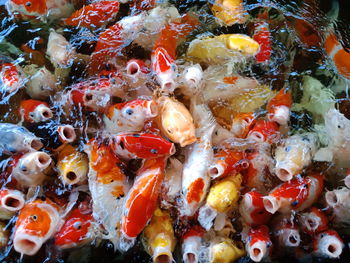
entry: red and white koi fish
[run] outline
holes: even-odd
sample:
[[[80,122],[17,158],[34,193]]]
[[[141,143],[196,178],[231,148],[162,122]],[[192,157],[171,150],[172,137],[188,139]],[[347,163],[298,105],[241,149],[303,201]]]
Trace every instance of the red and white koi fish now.
[[[324,45],[325,50],[330,59],[331,59],[332,63],[338,72],[340,74],[344,77],[348,79],[350,79],[350,53],[346,50],[343,47],[339,41],[334,33],[330,33],[326,38]]]
[[[4,93],[11,93],[23,87],[25,82],[23,77],[24,75],[21,68],[17,65],[14,64],[10,62],[6,62],[8,63],[2,63],[0,66],[0,77],[1,91]]]
[[[128,250],[134,243],[137,237],[142,231],[152,216],[157,207],[158,199],[161,190],[161,186],[164,178],[164,171],[166,162],[166,158],[157,158],[155,159],[149,159],[145,161],[143,165],[138,171],[135,181],[126,198],[123,214],[122,223],[122,233],[123,237],[121,245],[121,249],[124,251]]]
[[[215,154],[214,155],[214,164],[209,167],[208,172],[211,178],[213,179],[222,178],[227,176],[233,173],[238,173],[243,170],[247,169],[249,166],[249,162],[245,157],[244,152],[231,149],[221,149]]]
[[[92,75],[99,73],[110,60],[115,58],[121,55],[121,50],[126,46],[130,44],[137,36],[141,30],[143,26],[143,21],[145,17],[146,13],[142,13],[135,16],[131,16],[125,17],[117,23],[110,27],[100,34],[94,52],[92,53],[90,62],[88,70],[89,74]]]
[[[96,140],[91,140],[86,146],[85,151],[89,156],[89,171],[88,175],[89,187],[93,202],[93,215],[96,222],[101,222],[105,230],[108,232],[104,237],[108,239],[114,244],[114,249],[119,249],[120,243],[120,226],[121,222],[123,205],[129,188],[126,177],[123,171],[120,167],[123,163],[113,152],[113,151],[109,145],[104,143],[100,143]]]
[[[43,152],[31,152],[25,154],[21,156],[15,156],[10,169],[12,169],[11,174],[21,186],[26,187],[33,187],[41,184],[45,178],[45,171],[50,165],[52,161],[51,157],[47,153]]]
[[[286,217],[281,216],[276,218],[278,222],[279,223],[276,223],[273,229],[274,235],[275,236],[277,241],[280,248],[295,248],[299,246],[301,241],[301,239],[298,226],[287,217]]]
[[[247,137],[249,131],[254,127],[256,121],[256,117],[255,117],[253,112],[248,112],[250,113],[239,113],[235,115],[232,121],[231,127],[230,131],[238,138],[246,138],[246,135]]]
[[[332,208],[334,217],[334,221],[338,223],[343,223],[347,224],[348,221],[349,223],[350,217],[350,205],[348,201],[350,197],[350,189],[349,189],[345,187],[340,187],[342,188],[331,190],[333,191],[327,191],[325,195],[325,199],[328,206]]]
[[[209,167],[213,160],[213,153],[211,139],[216,123],[210,110],[205,105],[201,104],[202,105],[195,105],[192,114],[196,124],[199,126],[196,130],[196,135],[199,140],[189,146],[188,147],[188,152],[186,160],[184,164],[182,175],[183,209],[180,211],[187,216],[192,216],[199,208],[206,196],[210,183],[210,177],[207,172]]]
[[[30,255],[30,256],[36,254],[41,247],[48,239],[52,238],[63,222],[59,213],[59,207],[50,200],[46,198],[45,202],[40,199],[27,203],[21,210],[17,220],[13,239],[14,249],[21,254]]]
[[[16,15],[23,19],[28,20],[39,19],[52,21],[61,18],[69,17],[74,10],[74,6],[71,0],[37,0],[9,0],[6,5],[7,9],[11,14]]]
[[[117,155],[126,160],[139,158],[142,159],[146,159],[162,157],[173,155],[175,152],[175,145],[172,143],[164,139],[163,137],[149,133],[134,133],[129,132],[125,133],[119,133],[113,137],[112,148]]]
[[[44,122],[52,118],[53,114],[50,108],[49,107],[48,103],[37,100],[33,100],[31,99],[29,100],[25,100],[21,101],[20,106],[20,113],[24,121],[31,122],[29,123],[38,122]]]
[[[302,172],[302,170],[310,164],[315,153],[316,149],[316,136],[310,132],[305,134],[295,135],[289,137],[282,141],[282,144],[276,148],[275,153],[275,158],[276,162],[275,171],[276,175],[280,180],[285,181],[289,181],[295,176]]]
[[[314,239],[313,244],[313,253],[319,256],[327,258],[339,258],[343,250],[344,246],[345,246],[343,241],[335,230],[327,230],[327,231],[319,233]]]
[[[119,5],[120,5],[118,1],[101,1],[95,2],[84,6],[80,9],[74,12],[69,18],[65,19],[65,24],[71,26],[85,27],[93,29],[100,28],[106,25],[114,19],[118,13],[119,9]]]
[[[251,191],[249,192],[244,194],[239,208],[240,213],[245,223],[250,226],[254,226],[263,225],[268,223],[272,215],[272,214],[265,210],[265,208],[263,202],[263,195],[256,191]]]
[[[172,22],[165,26],[160,33],[159,37],[154,46],[152,54],[152,66],[153,70],[157,77],[158,82],[162,91],[169,93],[173,92],[176,87],[175,78],[176,78],[177,70],[175,62],[176,58],[176,47],[179,41],[184,38],[196,28],[198,24],[198,20],[187,14],[181,18],[181,22]]]
[[[271,34],[269,28],[269,24],[265,21],[260,21],[256,23],[255,24],[255,29],[253,37],[254,40],[259,43],[260,47],[259,51],[255,56],[257,64],[258,63],[267,63],[270,59],[272,51],[271,38]]]
[[[303,231],[311,235],[313,235],[326,230],[328,227],[328,219],[326,215],[319,209],[315,208],[317,207],[313,207],[308,211],[301,214],[300,214],[299,218],[299,222],[301,223]]]
[[[250,131],[248,134],[247,138],[248,138],[260,143],[265,142],[271,143],[277,140],[278,140],[280,134],[279,133],[279,127],[277,123],[276,122],[261,120],[257,120],[256,124],[254,126]]]
[[[43,144],[40,139],[23,127],[18,125],[7,123],[0,123],[0,154],[12,154],[22,152],[26,152],[38,150],[42,148]]]
[[[137,132],[142,130],[146,121],[153,118],[157,116],[158,112],[158,108],[156,102],[152,100],[145,100],[138,99],[130,101],[123,103],[119,103],[109,107],[103,118],[106,130],[113,134],[120,132]]]
[[[198,263],[199,261],[199,257],[200,249],[202,242],[202,238],[205,232],[205,230],[201,227],[198,225],[196,225],[192,227],[182,236],[182,256],[184,263]]]
[[[272,121],[276,122],[281,125],[285,125],[288,123],[290,115],[290,109],[292,105],[292,96],[290,91],[286,91],[285,89],[281,89],[276,95],[276,96],[269,100],[268,105],[267,104],[268,116],[269,120]]]
[[[62,249],[77,247],[83,245],[92,240],[93,237],[91,232],[92,226],[93,221],[94,221],[91,209],[87,209],[80,205],[78,207],[72,210],[69,214],[60,230],[55,234],[55,245]]]
[[[0,219],[4,220],[8,220],[9,219],[18,211],[22,209],[25,203],[25,198],[23,193],[17,190],[7,189],[8,188],[4,188],[0,190]]]
[[[316,174],[315,174],[302,178],[295,178],[278,186],[271,191],[268,196],[263,197],[263,201],[265,209],[269,212],[273,214],[278,211],[283,213],[287,213],[293,210],[297,211],[301,211],[309,207],[317,200],[321,193],[323,189],[323,176]]]
[[[246,243],[246,250],[250,258],[255,262],[259,262],[269,256],[271,252],[272,243],[270,239],[269,230],[267,226],[263,225],[262,225],[255,228],[251,228],[248,234],[247,240]]]
[[[124,77],[128,84],[128,93],[132,97],[148,96],[152,96],[152,91],[148,86],[151,71],[150,66],[143,61],[138,59],[132,59],[127,62],[126,67],[126,73]]]

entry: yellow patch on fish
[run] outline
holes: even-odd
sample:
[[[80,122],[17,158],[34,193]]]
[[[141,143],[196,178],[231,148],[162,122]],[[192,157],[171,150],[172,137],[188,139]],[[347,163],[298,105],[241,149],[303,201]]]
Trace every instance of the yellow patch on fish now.
[[[226,25],[230,26],[236,23],[240,23],[240,24],[244,23],[245,19],[245,12],[242,0],[216,0],[211,9],[216,18],[220,20]]]
[[[239,246],[233,243],[233,241],[228,238],[225,239],[225,240],[219,243],[212,245],[211,250],[211,261],[209,262],[216,263],[228,263],[233,262],[242,257],[245,255],[245,251],[243,247],[243,245]]]

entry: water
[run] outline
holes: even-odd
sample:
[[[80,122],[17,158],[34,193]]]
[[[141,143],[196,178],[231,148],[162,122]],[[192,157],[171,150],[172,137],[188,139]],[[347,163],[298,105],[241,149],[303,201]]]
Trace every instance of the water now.
[[[302,84],[304,76],[310,76],[320,81],[323,86],[334,93],[336,103],[341,113],[350,119],[350,106],[348,90],[349,81],[338,73],[325,54],[322,42],[333,26],[329,23],[332,19],[338,37],[346,50],[350,50],[349,4],[341,0],[337,13],[337,1],[322,0],[318,1],[294,1],[282,0],[278,1],[248,0],[244,2],[245,9],[251,17],[245,25],[221,26],[215,22],[215,18],[209,10],[213,1],[196,0],[192,1],[168,0],[183,14],[191,10],[198,14],[201,25],[193,32],[177,48],[178,59],[181,63],[187,59],[185,54],[190,42],[199,35],[215,35],[234,33],[253,35],[255,22],[251,19],[264,11],[268,10],[270,32],[273,39],[273,53],[267,65],[260,65],[250,61],[233,65],[234,72],[248,77],[254,77],[261,83],[267,84],[271,88],[258,90],[254,96],[243,96],[229,100],[218,100],[209,104],[215,115],[225,123],[229,122],[238,104],[242,111],[256,110],[261,116],[266,113],[264,106],[271,93],[284,87],[293,91],[293,103],[302,105],[298,108],[292,108],[290,133],[314,130],[310,127],[321,122],[316,109],[303,105],[303,96],[304,88]],[[103,29],[90,30],[82,28],[65,27],[62,22],[48,24],[41,22],[32,23],[11,18],[4,7],[6,0],[0,0],[0,51],[6,58],[23,67],[30,64],[36,64],[40,67],[44,66],[53,73],[56,68],[45,55],[45,51],[50,27],[63,34],[78,53],[89,56],[95,48],[98,35]],[[150,258],[139,243],[130,251],[123,255],[114,251],[111,243],[104,241],[94,245],[62,252],[55,249],[53,242],[49,241],[38,253],[35,257],[24,256],[23,260],[12,248],[12,244],[0,254],[1,262],[108,262],[150,262]],[[87,112],[78,106],[67,105],[63,95],[75,84],[87,78],[88,74],[84,62],[73,63],[68,78],[61,77],[58,84],[61,90],[46,100],[52,107],[56,120],[61,123],[71,123],[75,128],[80,140],[77,144],[82,149],[83,144],[92,137],[102,124],[101,114],[94,112]],[[18,123],[21,119],[18,112],[20,101],[30,98],[23,88],[14,94],[2,94],[0,98],[0,122]],[[272,262],[331,262],[327,260],[312,258],[309,253],[311,250],[307,243],[310,237],[304,236],[305,241],[293,254],[272,256]],[[120,51],[117,63],[123,65],[129,58],[149,59],[151,50],[134,43]],[[66,201],[70,189],[62,185],[54,171],[50,178],[50,185],[46,185],[47,194]],[[326,189],[334,189],[343,183],[340,178],[335,178],[332,164],[316,162],[312,168],[333,176],[326,184]],[[349,247],[346,245],[341,257],[333,262],[350,262]],[[346,244],[349,242],[350,230],[346,227],[337,227]],[[117,21],[129,12],[128,4],[123,4],[120,8],[118,15],[113,21]],[[320,104],[320,108],[330,102],[324,93]],[[175,226],[180,234],[186,226],[180,222]],[[178,247],[173,257],[180,263],[180,252]],[[238,262],[249,262],[249,258],[240,258]],[[149,87],[154,88],[155,84],[149,78]],[[208,67],[208,63],[201,62],[202,68]],[[113,98],[114,103],[121,102],[120,98]],[[1,156],[4,163],[8,161],[7,156]],[[306,26],[306,31],[299,30],[301,25]],[[10,229],[15,222],[9,222]],[[135,167],[130,174],[136,172]],[[239,239],[239,233],[234,238]],[[260,95],[260,102],[256,97]],[[29,47],[32,53],[28,54]],[[108,26],[115,24],[111,22]]]

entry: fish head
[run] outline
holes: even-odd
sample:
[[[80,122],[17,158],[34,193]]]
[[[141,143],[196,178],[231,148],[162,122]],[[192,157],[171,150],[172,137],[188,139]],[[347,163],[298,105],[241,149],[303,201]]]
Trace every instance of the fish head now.
[[[83,244],[90,240],[89,236],[89,232],[93,219],[91,210],[87,213],[83,211],[79,208],[75,208],[70,214],[66,220],[62,227],[55,235],[55,243],[57,247],[64,248],[70,248],[78,246]]]
[[[338,110],[334,109],[330,109],[325,115],[325,127],[327,134],[329,134],[330,143],[336,146],[340,146],[344,144],[347,140],[347,134],[350,129],[350,120],[349,120],[341,113]]]
[[[6,5],[9,12],[10,13],[16,15],[20,15],[20,17],[27,18],[34,18],[40,16],[46,15],[47,13],[47,9],[46,0],[9,0]]]

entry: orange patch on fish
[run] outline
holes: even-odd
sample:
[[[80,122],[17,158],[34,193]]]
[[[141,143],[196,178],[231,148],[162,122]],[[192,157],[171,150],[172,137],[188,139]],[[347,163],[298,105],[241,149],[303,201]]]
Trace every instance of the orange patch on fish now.
[[[225,82],[223,83],[230,84],[235,84],[238,79],[238,77],[236,76],[232,76],[228,77],[224,77],[223,81]]]
[[[113,192],[112,190],[112,195],[116,197],[117,198],[123,197],[125,195],[124,188],[123,186],[115,186]]]
[[[203,191],[205,184],[203,179],[202,178],[198,178],[194,182],[193,181],[189,187],[187,194],[187,202],[190,203],[195,202],[199,202],[203,193]]]

